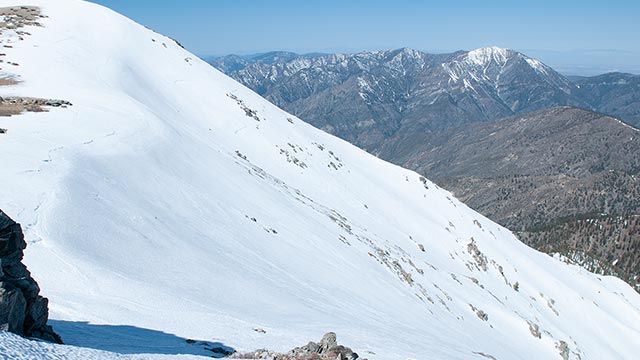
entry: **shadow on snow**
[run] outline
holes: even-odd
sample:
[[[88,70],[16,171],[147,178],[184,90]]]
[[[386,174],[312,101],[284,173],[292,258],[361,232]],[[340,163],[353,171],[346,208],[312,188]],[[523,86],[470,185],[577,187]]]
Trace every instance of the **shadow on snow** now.
[[[170,334],[155,330],[147,329],[124,325],[102,325],[85,322],[54,320],[49,320],[55,331],[60,334],[65,344],[82,347],[125,354],[160,354],[175,355],[179,354],[198,355],[220,358],[235,353],[234,349],[219,342],[215,342],[186,339]]]

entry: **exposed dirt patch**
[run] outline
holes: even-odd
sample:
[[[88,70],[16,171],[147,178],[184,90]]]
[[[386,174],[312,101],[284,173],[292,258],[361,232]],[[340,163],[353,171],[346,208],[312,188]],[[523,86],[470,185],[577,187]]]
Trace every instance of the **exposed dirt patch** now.
[[[46,107],[60,107],[65,108],[72,105],[70,102],[62,100],[46,99],[19,97],[7,97],[3,98],[0,98],[0,116],[9,116],[21,114],[21,113],[26,111],[33,112],[44,112],[48,111]]]
[[[0,29],[18,29],[27,26],[43,26],[37,21],[41,18],[45,17],[41,12],[39,7],[31,6],[16,6],[12,7],[4,7],[0,8],[0,14],[3,18],[0,22]]]
[[[8,77],[0,77],[0,86],[4,86],[15,85],[19,83],[15,78],[7,76]]]

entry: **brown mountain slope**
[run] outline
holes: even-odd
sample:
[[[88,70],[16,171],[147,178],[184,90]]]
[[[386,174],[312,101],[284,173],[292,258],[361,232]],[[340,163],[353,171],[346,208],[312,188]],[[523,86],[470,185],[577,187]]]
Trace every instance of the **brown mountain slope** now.
[[[640,131],[613,118],[592,112],[568,107],[558,107],[523,115],[518,115],[495,122],[477,124],[464,128],[432,133],[416,133],[409,137],[388,143],[403,145],[383,148],[379,156],[386,158],[393,156],[394,162],[416,170],[453,192],[459,198],[480,212],[520,234],[521,239],[530,245],[543,251],[553,253],[558,252],[596,271],[618,275],[639,288],[640,280],[640,184]]]

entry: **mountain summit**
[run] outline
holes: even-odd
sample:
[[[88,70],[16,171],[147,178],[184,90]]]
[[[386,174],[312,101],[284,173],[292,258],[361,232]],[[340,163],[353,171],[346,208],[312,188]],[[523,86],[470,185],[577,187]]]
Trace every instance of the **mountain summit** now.
[[[209,339],[241,351],[265,348],[282,351],[332,331],[355,351],[370,359],[425,359],[633,358],[640,350],[640,296],[618,278],[594,275],[526,247],[505,229],[468,208],[450,194],[414,172],[387,163],[290,115],[194,56],[171,40],[103,7],[82,1],[1,1],[2,6],[35,5],[44,17],[19,29],[2,29],[7,62],[19,65],[3,65],[4,76],[15,81],[2,87],[3,99],[63,99],[67,103],[0,119],[0,150],[3,174],[0,178],[1,208],[23,225],[28,247],[24,259],[50,301],[51,318],[57,331],[69,344],[136,354],[164,351],[176,355],[171,339]],[[357,70],[384,56],[392,72],[421,66],[400,51],[351,57],[340,56],[296,61],[323,61]],[[0,333],[0,349],[14,353],[35,349]],[[367,75],[362,75],[363,87],[375,85]],[[426,61],[424,68],[442,64]]]
[[[507,62],[510,57],[519,55],[513,50],[492,46],[490,47],[480,48],[470,51],[466,53],[466,58],[470,61],[478,65],[487,66],[494,62],[498,64],[503,65]]]

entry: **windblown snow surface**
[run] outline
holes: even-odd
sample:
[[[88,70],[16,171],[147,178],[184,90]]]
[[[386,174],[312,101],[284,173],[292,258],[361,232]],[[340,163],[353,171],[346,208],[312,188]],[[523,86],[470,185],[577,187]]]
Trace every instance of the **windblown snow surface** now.
[[[1,94],[70,100],[73,107],[1,118],[0,151],[0,207],[23,225],[29,243],[25,260],[50,302],[52,323],[69,344],[93,348],[84,350],[37,344],[27,346],[6,333],[0,336],[3,351],[31,351],[44,358],[84,357],[82,351],[110,350],[127,354],[180,354],[183,339],[192,338],[223,343],[239,351],[261,348],[284,350],[318,339],[327,331],[337,332],[340,341],[368,359],[579,359],[635,359],[640,350],[640,296],[618,278],[594,275],[526,247],[505,229],[484,218],[420,175],[385,162],[288,114],[206,64],[169,39],[101,6],[79,1],[0,1],[1,6],[36,5],[43,10],[42,27],[31,26],[22,42],[4,31],[5,56],[20,66],[2,65],[3,73],[18,76],[22,83],[0,88]]]

